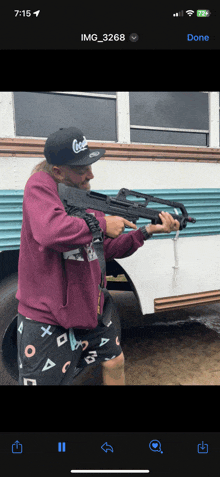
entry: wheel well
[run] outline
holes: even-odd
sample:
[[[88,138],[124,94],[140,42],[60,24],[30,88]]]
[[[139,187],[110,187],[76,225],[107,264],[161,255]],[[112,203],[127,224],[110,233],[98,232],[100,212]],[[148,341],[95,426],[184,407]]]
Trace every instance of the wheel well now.
[[[106,262],[106,275],[108,276],[113,275],[111,276],[117,277],[117,275],[120,275],[125,273],[124,269],[114,260],[113,260],[109,262]]]
[[[133,282],[132,281],[130,277],[126,272],[121,265],[120,265],[114,260],[110,261],[112,262],[107,262],[106,265],[106,276],[111,275],[115,277],[117,277],[117,275],[125,275],[126,278],[130,287],[130,292],[131,290],[134,294],[139,304],[140,304],[138,294]]]
[[[7,251],[4,251],[0,253],[0,281],[12,274],[18,272],[18,266],[19,250],[11,250]]]

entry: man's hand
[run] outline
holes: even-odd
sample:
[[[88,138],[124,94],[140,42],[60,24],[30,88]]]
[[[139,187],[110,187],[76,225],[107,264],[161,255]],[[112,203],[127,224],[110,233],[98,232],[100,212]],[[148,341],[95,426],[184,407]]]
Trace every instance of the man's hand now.
[[[162,222],[162,224],[152,225],[154,224],[149,224],[146,228],[148,234],[161,233],[170,233],[170,232],[179,230],[180,226],[180,224],[178,220],[174,219],[173,218],[169,213],[165,212],[160,212],[159,216]]]
[[[137,226],[131,222],[121,217],[117,216],[106,216],[108,217],[104,217],[106,221],[106,234],[108,237],[115,238],[119,236],[124,231],[125,225],[137,230]]]

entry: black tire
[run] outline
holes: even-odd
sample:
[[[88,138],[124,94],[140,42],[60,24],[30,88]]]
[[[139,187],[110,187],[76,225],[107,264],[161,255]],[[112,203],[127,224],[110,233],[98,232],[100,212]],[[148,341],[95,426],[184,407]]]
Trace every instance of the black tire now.
[[[12,378],[12,376],[8,373],[6,369],[3,361],[2,346],[3,339],[6,330],[17,314],[18,301],[15,297],[17,290],[18,279],[18,275],[19,274],[15,273],[5,278],[0,282],[0,352],[0,385],[18,385],[17,380]],[[13,343],[10,344],[13,346]]]

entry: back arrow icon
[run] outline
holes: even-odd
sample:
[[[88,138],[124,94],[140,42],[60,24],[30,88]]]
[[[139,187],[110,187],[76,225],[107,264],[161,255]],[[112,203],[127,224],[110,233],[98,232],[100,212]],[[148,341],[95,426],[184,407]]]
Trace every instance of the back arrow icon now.
[[[106,454],[109,450],[110,451],[113,453],[113,447],[107,444],[109,443],[105,442],[101,447],[101,448]]]

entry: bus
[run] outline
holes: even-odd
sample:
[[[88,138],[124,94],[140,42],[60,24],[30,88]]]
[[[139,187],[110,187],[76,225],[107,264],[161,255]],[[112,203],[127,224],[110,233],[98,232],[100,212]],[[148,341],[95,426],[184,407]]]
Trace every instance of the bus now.
[[[183,203],[189,215],[196,218],[196,223],[189,223],[185,229],[177,233],[155,235],[130,257],[107,262],[107,275],[115,277],[124,275],[127,281],[108,281],[109,290],[130,290],[134,292],[142,314],[147,322],[149,314],[178,309],[220,301],[219,269],[220,257],[220,191],[219,104],[219,92],[79,92],[43,91],[37,92],[0,92],[0,161],[1,179],[0,202],[0,342],[3,338],[4,332],[17,312],[16,290],[24,187],[34,167],[44,159],[44,145],[47,137],[61,127],[75,126],[83,131],[91,149],[100,147],[106,150],[105,155],[92,167],[94,178],[91,182],[91,190],[115,197],[120,189],[124,188],[161,198]],[[147,225],[148,221],[139,218],[137,226]],[[158,208],[158,204],[151,207]]]

